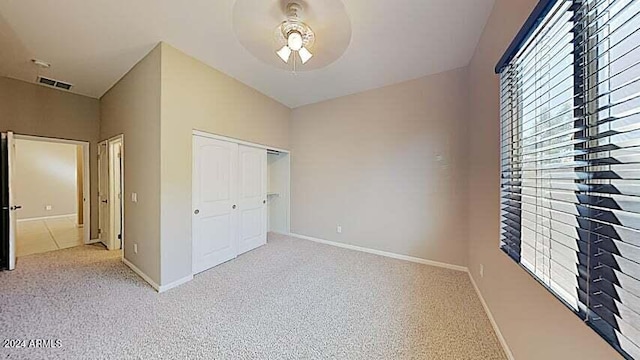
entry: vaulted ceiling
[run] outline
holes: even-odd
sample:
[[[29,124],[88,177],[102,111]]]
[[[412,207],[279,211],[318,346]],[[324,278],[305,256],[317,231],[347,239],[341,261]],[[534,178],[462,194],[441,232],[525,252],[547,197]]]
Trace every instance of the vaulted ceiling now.
[[[186,1],[164,0],[67,0],[61,1],[39,0],[10,0],[0,2],[0,75],[31,82],[41,75],[74,84],[72,92],[97,98],[101,96],[160,41],[164,41],[292,108],[465,66],[469,63],[495,0],[342,0],[351,23],[351,41],[343,55],[330,65],[320,69],[295,74],[259,60],[243,47],[237,37],[232,23],[235,0],[194,0]],[[40,70],[30,62],[33,57],[53,64],[50,69]],[[264,22],[264,16],[274,16],[256,11],[245,15]],[[323,6],[324,0],[305,0],[307,6]],[[310,24],[321,38],[323,24]],[[268,1],[278,4],[283,0],[253,0],[258,4]]]

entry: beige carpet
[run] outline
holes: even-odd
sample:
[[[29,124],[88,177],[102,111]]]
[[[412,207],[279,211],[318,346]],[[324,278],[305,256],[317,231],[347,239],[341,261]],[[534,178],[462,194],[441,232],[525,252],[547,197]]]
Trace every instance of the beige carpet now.
[[[119,252],[109,252],[98,246],[85,246],[22,257],[15,271],[0,273],[0,339],[61,339],[61,348],[0,348],[0,358],[21,359],[214,359],[506,359],[466,273],[395,260],[282,236],[270,236],[269,244],[197,276],[191,282],[162,294],[156,292],[121,262]]]

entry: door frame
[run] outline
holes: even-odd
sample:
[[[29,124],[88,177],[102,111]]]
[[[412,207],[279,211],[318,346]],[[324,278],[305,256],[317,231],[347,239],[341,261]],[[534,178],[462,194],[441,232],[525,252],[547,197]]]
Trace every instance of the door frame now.
[[[124,157],[125,153],[124,144],[124,135],[120,134],[98,142],[98,147],[102,144],[106,144],[107,178],[108,197],[109,237],[105,245],[110,250],[124,250],[125,232],[124,223],[125,211],[124,200],[125,188]],[[112,191],[113,183],[113,176],[114,172],[112,154],[112,146],[118,143],[121,145],[120,152],[121,159],[120,178],[120,190],[121,196],[119,200],[121,211],[121,239],[122,249],[116,246],[118,242],[117,235],[113,230],[115,225],[113,219],[115,212],[115,207],[114,195]],[[100,170],[98,167],[98,192],[100,188]],[[98,217],[100,217],[100,204],[98,204]],[[124,251],[122,251],[122,259],[124,259]],[[97,165],[100,166],[100,160]]]
[[[24,140],[46,142],[75,145],[82,146],[83,152],[83,232],[83,241],[85,245],[97,242],[95,239],[91,239],[91,214],[90,173],[90,142],[84,141],[47,137],[21,134],[14,134],[14,140]]]
[[[192,132],[192,139],[194,135],[219,140],[236,143],[240,145],[244,145],[269,150],[274,150],[283,153],[287,155],[287,165],[289,169],[287,176],[287,195],[286,208],[287,212],[286,227],[286,232],[284,235],[290,234],[291,230],[291,151],[261,144],[242,140],[239,139],[212,133],[194,129]],[[268,231],[268,222],[267,224],[267,233]],[[193,248],[193,237],[192,240],[191,238]]]

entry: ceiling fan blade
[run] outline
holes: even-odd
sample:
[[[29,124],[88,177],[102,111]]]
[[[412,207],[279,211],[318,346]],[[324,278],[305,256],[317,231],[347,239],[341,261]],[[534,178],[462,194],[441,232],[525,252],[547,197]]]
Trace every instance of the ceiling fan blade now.
[[[290,48],[286,45],[279,49],[281,50],[276,51],[277,55],[286,63],[288,63],[290,56],[292,52]]]

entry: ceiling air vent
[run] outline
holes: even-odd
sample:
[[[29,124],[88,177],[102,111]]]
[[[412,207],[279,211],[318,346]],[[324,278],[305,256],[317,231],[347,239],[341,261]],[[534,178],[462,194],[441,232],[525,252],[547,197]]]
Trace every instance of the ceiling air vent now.
[[[68,90],[73,86],[70,84],[66,83],[58,81],[57,81],[55,85],[55,87],[67,90]]]
[[[72,86],[72,84],[67,83],[52,79],[40,76],[39,76],[37,80],[38,83],[49,86],[59,88],[59,89],[70,90]]]

